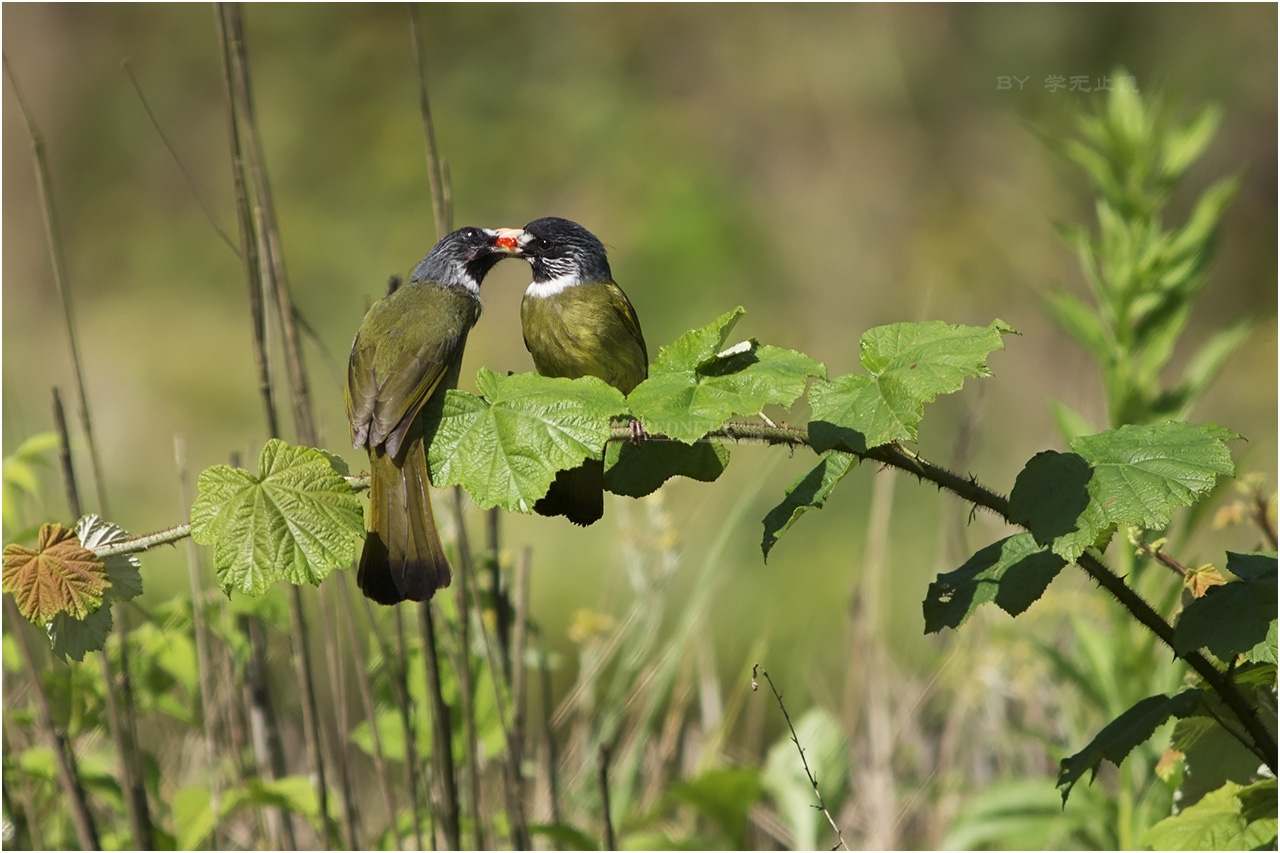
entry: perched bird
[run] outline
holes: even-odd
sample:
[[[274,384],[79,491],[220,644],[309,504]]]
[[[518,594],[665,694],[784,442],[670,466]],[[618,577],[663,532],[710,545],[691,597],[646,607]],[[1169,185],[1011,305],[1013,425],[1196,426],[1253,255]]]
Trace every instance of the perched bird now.
[[[595,375],[626,394],[647,377],[648,361],[644,338],[633,305],[612,277],[604,246],[594,235],[575,222],[553,216],[529,222],[516,238],[519,253],[532,266],[533,280],[523,296],[521,315],[523,337],[539,375],[572,378]],[[558,473],[547,494],[535,503],[534,511],[547,516],[564,515],[571,521],[585,527],[603,516],[603,461],[587,459],[580,467]]]
[[[364,317],[353,342],[348,368],[345,395],[353,446],[368,450],[371,474],[369,528],[358,568],[357,581],[366,596],[382,604],[426,600],[451,582],[451,569],[433,518],[421,414],[429,402],[457,384],[467,335],[481,315],[480,285],[488,271],[504,257],[515,252],[515,230],[497,231],[467,226],[442,238],[412,272],[409,282],[375,303]]]

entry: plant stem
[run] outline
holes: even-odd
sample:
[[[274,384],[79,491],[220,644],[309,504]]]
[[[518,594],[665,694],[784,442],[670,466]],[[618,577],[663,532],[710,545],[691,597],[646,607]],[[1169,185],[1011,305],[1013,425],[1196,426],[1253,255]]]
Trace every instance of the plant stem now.
[[[483,611],[479,609],[477,621],[485,651],[494,699],[506,746],[506,758],[503,764],[503,788],[511,829],[512,844],[517,849],[531,849],[532,841],[528,831],[521,786],[521,751],[513,735],[514,715],[508,715],[505,705],[500,663],[485,622]],[[469,584],[472,602],[480,602],[480,595],[474,571],[467,570],[463,578]],[[461,489],[458,489],[458,511],[461,516]],[[466,538],[460,537],[460,548]]]
[[[420,812],[420,766],[411,700],[408,693],[408,680],[407,647],[402,608],[393,608],[396,639],[394,660],[395,665],[391,681],[401,719],[402,730],[406,749],[405,762],[406,782],[410,797],[415,849],[424,849]],[[361,596],[371,630],[377,630],[370,600]],[[430,835],[434,848],[434,814],[429,807],[427,811],[432,821]],[[384,647],[383,654],[386,665],[390,668],[392,657]]]
[[[449,708],[443,697],[440,675],[436,636],[430,601],[424,601],[419,606],[424,662],[427,672],[427,686],[432,705],[433,756],[442,802],[440,812],[440,823],[449,849],[461,849],[461,841],[459,820],[460,816],[452,750],[452,732]]]
[[[249,638],[250,644],[245,683],[249,710],[251,734],[258,775],[269,780],[276,780],[286,776],[286,768],[277,720],[270,692],[262,625],[258,617],[245,615],[240,617],[240,629]],[[265,812],[268,829],[279,849],[298,850],[291,813],[274,806],[266,806]]]
[[[601,805],[603,828],[603,849],[611,851],[617,849],[615,834],[611,814],[608,779],[610,751],[607,743],[600,743],[598,750],[598,784],[601,800]]]
[[[797,735],[782,698],[767,671],[758,663],[753,665],[752,678],[753,676],[752,690],[757,688],[756,678],[757,672],[766,679],[777,702],[783,713],[790,732],[792,741],[796,746],[801,758],[803,767],[814,791],[818,802],[818,807],[827,819],[836,834],[840,847],[847,851],[848,849],[841,832],[827,808],[822,796],[816,779],[808,766],[804,751],[799,743]]]
[[[426,144],[426,153],[434,219],[438,238],[442,237],[450,231],[451,212],[449,208],[442,167],[436,142],[425,75],[423,51],[417,4],[409,3],[408,10],[411,38],[419,91],[419,98]]]
[[[191,593],[193,629],[194,636],[205,756],[210,789],[210,805],[213,817],[212,836],[214,849],[223,847],[220,828],[221,782],[218,771],[218,757],[216,737],[218,716],[214,699],[213,678],[208,629],[204,617],[204,598],[200,567],[199,550],[192,539],[186,538],[186,556]],[[184,442],[181,437],[175,436],[174,443],[175,462],[178,474],[180,497],[184,511],[191,505],[189,470]]]
[[[462,505],[463,495],[462,487],[455,487],[452,491],[458,557],[456,561],[458,577],[454,585],[458,624],[456,640],[458,648],[455,664],[461,698],[464,729],[464,754],[467,771],[468,797],[472,815],[473,847],[481,851],[485,847],[480,785],[480,777],[474,703],[475,691],[471,661],[470,618],[472,599],[470,595],[470,581],[473,570]]]
[[[69,284],[67,279],[65,259],[56,217],[50,174],[46,158],[43,137],[31,116],[5,54],[2,64],[14,90],[16,100],[31,144],[43,219],[55,287],[63,312],[77,394],[78,412],[89,453],[94,477],[99,511],[103,517],[109,517],[109,513],[100,454],[93,430],[87,399],[87,394]]]
[[[383,750],[367,660],[357,634],[355,622],[355,614],[345,577],[335,578],[339,592],[339,596],[346,618],[348,641],[352,651],[355,676],[365,714],[369,725],[375,773],[388,815],[388,825],[396,851],[402,849],[402,843],[394,794],[390,783],[391,775]],[[394,671],[384,658],[384,671],[391,675],[391,681],[395,680]]]
[[[248,291],[258,389],[263,402],[268,434],[275,437],[280,434],[266,340],[266,321],[262,298],[261,271],[251,209],[249,204],[239,126],[236,117],[236,88],[233,72],[233,53],[231,24],[226,4],[219,3],[217,7],[219,39],[222,53],[223,82],[227,104],[226,110],[232,169],[242,260]]]
[[[351,769],[348,750],[351,741],[346,735],[350,731],[345,674],[339,635],[336,621],[338,617],[335,604],[331,619],[329,604],[329,590],[333,587],[321,585],[317,590],[321,621],[329,673],[330,696],[335,713],[337,730],[340,738],[329,754],[335,758],[345,834],[344,843],[350,850],[359,847],[357,836],[360,828],[357,824],[359,813],[355,804]],[[345,577],[339,577],[334,580],[340,583]]]
[[[242,254],[232,239],[218,223],[214,212],[199,190],[196,180],[178,153],[177,149],[163,129],[158,117],[152,109],[148,101],[128,59],[123,59],[120,66],[128,77],[151,124],[182,174],[187,186],[213,229],[223,241],[239,258]]]
[[[138,760],[136,735],[127,723],[131,716],[132,703],[116,693],[119,689],[122,694],[129,681],[127,647],[127,634],[122,625],[116,625],[120,648],[121,679],[117,682],[105,647],[98,654],[104,685],[104,695],[110,732],[119,757],[122,788],[134,843],[138,849],[153,849],[152,828],[144,781]],[[71,452],[69,435],[63,408],[58,390],[53,388],[53,415],[59,439],[59,453],[68,504],[73,516],[79,518],[82,514]],[[113,607],[109,601],[104,601],[103,607]],[[126,713],[122,713],[121,702],[124,701]]]

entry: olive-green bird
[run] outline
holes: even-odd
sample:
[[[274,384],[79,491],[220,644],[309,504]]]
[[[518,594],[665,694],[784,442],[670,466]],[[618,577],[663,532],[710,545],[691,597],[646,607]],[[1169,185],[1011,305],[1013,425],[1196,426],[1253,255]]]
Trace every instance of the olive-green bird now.
[[[533,278],[523,297],[521,312],[523,337],[539,375],[574,378],[590,375],[600,378],[626,394],[647,377],[647,350],[636,312],[626,295],[613,279],[604,246],[594,235],[575,222],[554,216],[531,221],[515,238],[521,255],[532,266]],[[587,459],[581,466],[558,473],[547,494],[535,503],[534,511],[547,516],[564,515],[571,521],[585,527],[603,516],[603,461]]]
[[[441,239],[411,274],[409,282],[374,304],[361,323],[350,353],[345,395],[353,446],[369,451],[371,481],[368,531],[356,578],[366,597],[390,606],[404,600],[424,601],[451,583],[451,569],[433,518],[421,413],[429,402],[457,384],[467,335],[481,315],[480,284],[491,267],[516,250],[514,238],[492,230],[470,227],[459,229]]]

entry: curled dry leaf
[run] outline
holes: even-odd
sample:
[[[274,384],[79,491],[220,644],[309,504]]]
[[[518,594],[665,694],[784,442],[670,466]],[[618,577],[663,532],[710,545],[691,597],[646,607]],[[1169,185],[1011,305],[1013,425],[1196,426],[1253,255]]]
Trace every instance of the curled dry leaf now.
[[[104,592],[110,584],[103,562],[83,547],[73,532],[57,524],[44,524],[40,530],[36,550],[13,544],[6,546],[3,553],[3,591],[13,595],[20,612],[31,621],[41,623],[51,621],[58,613],[65,613],[77,619],[83,619],[102,605]]]

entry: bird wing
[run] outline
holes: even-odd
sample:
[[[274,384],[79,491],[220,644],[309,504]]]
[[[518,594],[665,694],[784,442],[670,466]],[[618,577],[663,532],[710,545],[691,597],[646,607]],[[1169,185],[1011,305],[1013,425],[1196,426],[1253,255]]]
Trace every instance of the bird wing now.
[[[395,457],[410,425],[459,359],[474,318],[457,317],[457,323],[441,317],[434,325],[437,333],[424,336],[422,312],[437,306],[405,304],[408,300],[394,300],[403,290],[374,305],[362,324],[352,348],[348,369],[346,389],[347,408],[354,446],[373,448],[383,445],[388,454]]]
[[[612,305],[622,319],[625,325],[640,347],[643,356],[642,365],[648,365],[647,349],[636,312],[625,292],[615,283],[609,282],[608,289]]]

